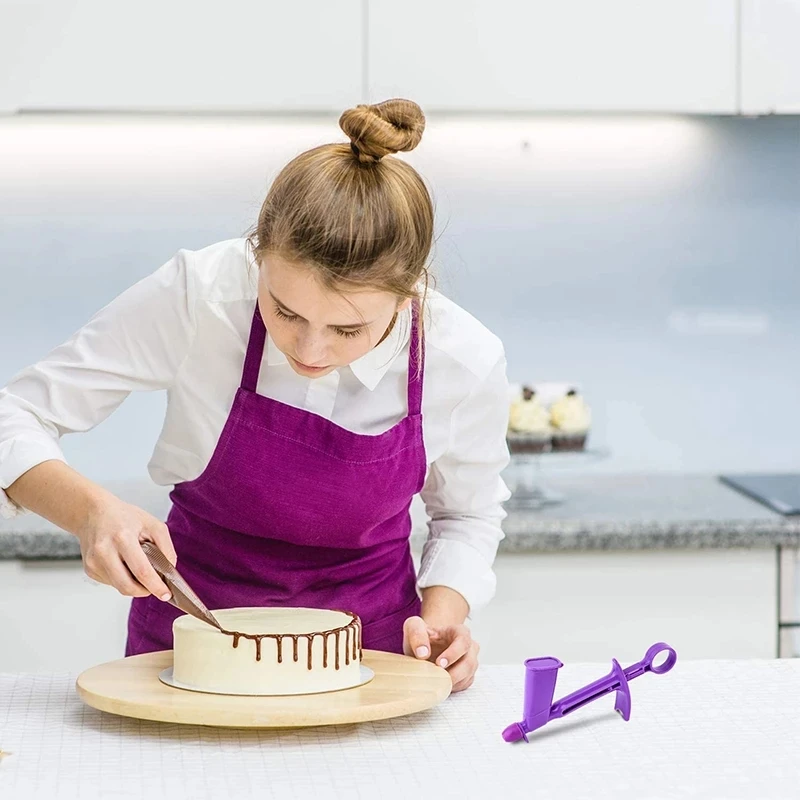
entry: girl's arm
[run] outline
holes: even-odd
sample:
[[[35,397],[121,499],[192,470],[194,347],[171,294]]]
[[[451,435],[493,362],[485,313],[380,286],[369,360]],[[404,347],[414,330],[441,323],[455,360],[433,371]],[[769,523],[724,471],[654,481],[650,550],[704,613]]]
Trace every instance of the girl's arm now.
[[[149,391],[167,388],[173,380],[192,343],[194,326],[188,253],[181,251],[157,271],[126,291],[98,313],[68,340],[40,361],[17,374],[0,393],[0,514],[10,516],[25,510],[17,504],[12,504],[4,491],[28,470],[48,460],[66,461],[59,443],[62,434],[89,431],[107,418],[132,391]]]
[[[171,384],[192,344],[194,329],[190,252],[180,251],[157,271],[135,285],[95,315],[86,325],[44,359],[19,373],[0,393],[0,513],[9,517],[29,509],[79,537],[85,570],[90,577],[114,586],[125,595],[168,594],[167,588],[151,568],[139,543],[152,540],[174,561],[175,555],[165,524],[142,510],[125,503],[68,466],[58,440],[66,433],[89,431],[110,415],[132,391],[165,389]]]
[[[170,598],[169,590],[149,563],[140,545],[144,541],[153,541],[174,564],[176,557],[167,526],[147,512],[128,504],[58,460],[50,460],[37,465],[18,478],[6,491],[13,502],[49,520],[79,538],[85,572],[94,580],[112,585],[124,595],[135,596],[157,595],[161,600]]]

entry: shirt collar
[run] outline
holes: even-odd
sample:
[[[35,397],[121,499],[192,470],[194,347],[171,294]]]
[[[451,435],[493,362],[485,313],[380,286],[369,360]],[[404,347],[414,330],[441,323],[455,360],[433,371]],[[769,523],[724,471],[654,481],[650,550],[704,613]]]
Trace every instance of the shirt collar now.
[[[409,308],[399,314],[395,324],[387,337],[378,345],[369,351],[363,356],[350,364],[349,367],[357,379],[370,391],[374,390],[380,381],[388,371],[399,354],[405,350],[405,346],[409,339],[411,324],[411,313]]]
[[[390,334],[378,345],[348,366],[356,378],[370,391],[374,390],[392,365],[395,359],[405,348],[410,336],[411,318],[411,311],[407,309],[399,314],[396,322]],[[271,366],[288,365],[286,356],[274,344],[269,336],[267,336],[267,364]]]

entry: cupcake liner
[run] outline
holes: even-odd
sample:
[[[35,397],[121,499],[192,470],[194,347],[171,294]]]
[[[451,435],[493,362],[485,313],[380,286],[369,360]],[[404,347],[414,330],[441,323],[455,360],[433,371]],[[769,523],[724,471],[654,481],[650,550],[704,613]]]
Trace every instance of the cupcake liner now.
[[[552,438],[551,435],[541,433],[517,432],[509,432],[507,435],[507,444],[511,453],[541,453],[547,451],[550,447]]]
[[[552,447],[553,451],[580,451],[585,449],[587,434],[554,434],[552,441]]]

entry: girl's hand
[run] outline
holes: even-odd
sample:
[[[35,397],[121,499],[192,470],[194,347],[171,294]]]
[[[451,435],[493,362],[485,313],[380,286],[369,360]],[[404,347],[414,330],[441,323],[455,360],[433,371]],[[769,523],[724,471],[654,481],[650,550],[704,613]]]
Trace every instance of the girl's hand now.
[[[453,692],[463,691],[472,685],[478,664],[479,644],[472,639],[469,628],[463,624],[439,626],[434,627],[427,624],[421,616],[408,617],[404,624],[404,651],[406,655],[412,655],[422,660],[429,660],[446,669],[450,675],[453,686]]]
[[[144,541],[153,542],[174,565],[177,560],[168,529],[164,523],[139,508],[112,497],[89,514],[85,524],[78,534],[85,572],[92,580],[111,585],[125,596],[142,597],[152,594],[162,600],[168,600],[172,593],[150,564],[141,546]]]

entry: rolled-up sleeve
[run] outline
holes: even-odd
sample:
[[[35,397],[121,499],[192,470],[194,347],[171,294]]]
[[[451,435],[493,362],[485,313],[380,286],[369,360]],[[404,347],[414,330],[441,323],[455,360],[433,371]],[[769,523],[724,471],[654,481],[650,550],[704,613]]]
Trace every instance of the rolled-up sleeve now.
[[[58,440],[64,434],[90,430],[110,415],[131,392],[162,389],[169,386],[190,347],[194,325],[192,309],[190,272],[187,268],[188,251],[181,250],[158,270],[126,291],[99,312],[67,341],[38,362],[18,373],[0,393],[0,516],[12,517],[24,512],[4,491],[24,473],[46,460],[66,461]]]
[[[458,591],[469,603],[470,615],[487,605],[495,593],[496,581],[493,565],[499,543],[503,537],[501,523],[505,516],[502,505],[511,496],[501,476],[509,460],[506,437],[508,418],[508,391],[505,356],[501,354],[491,371],[453,411],[448,450],[432,464],[421,495],[429,517],[429,534],[423,549],[418,580],[419,589],[440,584]]]

